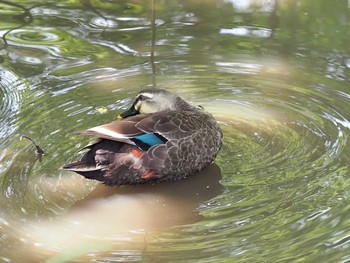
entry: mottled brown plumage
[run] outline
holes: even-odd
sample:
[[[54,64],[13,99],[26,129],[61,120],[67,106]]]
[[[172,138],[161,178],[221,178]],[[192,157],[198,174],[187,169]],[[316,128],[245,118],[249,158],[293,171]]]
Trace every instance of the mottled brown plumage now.
[[[218,124],[211,114],[207,113],[202,107],[193,105],[174,94],[164,90],[154,89],[141,91],[136,98],[132,107],[121,115],[123,119],[89,129],[79,133],[99,138],[84,148],[89,150],[80,161],[68,164],[62,168],[76,172],[88,178],[98,180],[110,185],[134,184],[165,180],[175,180],[180,179],[202,169],[213,161],[222,145],[222,133]]]

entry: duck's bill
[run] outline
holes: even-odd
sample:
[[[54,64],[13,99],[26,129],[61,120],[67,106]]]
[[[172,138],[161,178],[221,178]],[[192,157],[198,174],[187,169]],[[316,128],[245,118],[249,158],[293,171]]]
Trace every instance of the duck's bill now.
[[[121,119],[122,119],[132,116],[139,114],[139,111],[135,109],[134,104],[130,109],[124,112],[117,116],[119,117],[116,118]]]

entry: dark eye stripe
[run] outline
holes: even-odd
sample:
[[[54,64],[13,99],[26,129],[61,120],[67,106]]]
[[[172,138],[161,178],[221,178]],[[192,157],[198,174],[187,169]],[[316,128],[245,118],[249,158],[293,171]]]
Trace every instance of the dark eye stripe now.
[[[139,95],[137,99],[141,101],[145,100],[149,97],[147,97],[143,95]]]

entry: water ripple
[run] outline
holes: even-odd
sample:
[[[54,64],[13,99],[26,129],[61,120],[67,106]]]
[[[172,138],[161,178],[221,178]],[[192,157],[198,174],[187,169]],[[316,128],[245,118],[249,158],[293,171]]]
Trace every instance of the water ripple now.
[[[21,91],[25,88],[25,84],[13,73],[10,71],[0,68],[0,99],[1,97],[0,106],[0,113],[1,111],[0,120],[0,144],[9,137],[11,133],[13,133],[16,128],[16,117],[19,111],[21,104]]]
[[[261,251],[268,251],[270,259],[280,259],[281,255],[292,262],[295,254],[301,256],[301,246],[316,248],[311,252],[307,252],[310,257],[316,257],[327,246],[328,248],[349,247],[349,232],[344,231],[329,233],[333,229],[345,229],[348,222],[343,211],[337,218],[334,214],[349,196],[347,189],[349,169],[347,163],[350,152],[347,146],[349,135],[350,114],[347,110],[349,103],[349,94],[329,87],[320,86],[294,85],[281,81],[259,85],[264,81],[259,75],[257,80],[249,80],[250,84],[221,89],[216,95],[217,100],[199,103],[216,115],[222,125],[225,137],[224,146],[216,161],[222,169],[223,178],[222,183],[227,187],[227,192],[200,206],[199,210],[206,220],[193,225],[180,228],[178,232],[165,235],[149,246],[163,244],[162,254],[171,253],[166,247],[172,243],[172,249],[178,249],[184,254],[194,253],[198,248],[206,259],[215,251],[215,255],[225,254],[229,250],[236,259],[246,263],[245,254],[254,255],[254,261],[261,261],[265,258],[260,254]],[[328,240],[333,236],[329,242],[325,243],[319,240]],[[200,247],[193,247],[193,243],[200,244]],[[337,198],[333,198],[334,192],[338,192]],[[275,242],[268,242],[272,238]]]
[[[13,30],[11,32],[7,34],[7,40],[23,44],[28,44],[41,45],[52,44],[57,43],[57,44],[64,40],[63,34],[58,30],[57,29],[49,28],[23,28],[19,29]]]

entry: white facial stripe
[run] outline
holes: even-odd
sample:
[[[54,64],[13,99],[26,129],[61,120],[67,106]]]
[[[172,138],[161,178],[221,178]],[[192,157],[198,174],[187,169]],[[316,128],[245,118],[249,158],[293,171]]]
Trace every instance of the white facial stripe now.
[[[149,104],[145,103],[141,104],[143,105],[139,105],[141,106],[139,110],[140,113],[147,114],[156,112],[156,109],[155,108],[150,106]]]
[[[140,111],[141,103],[141,101],[138,101],[134,106],[134,108],[138,111]]]
[[[154,94],[150,93],[141,93],[141,95],[142,95],[149,98],[153,98],[154,96]]]
[[[96,127],[93,128],[87,130],[89,131],[92,131],[109,136],[113,138],[119,138],[124,139],[128,138],[123,135],[118,133],[105,128],[100,126]]]

